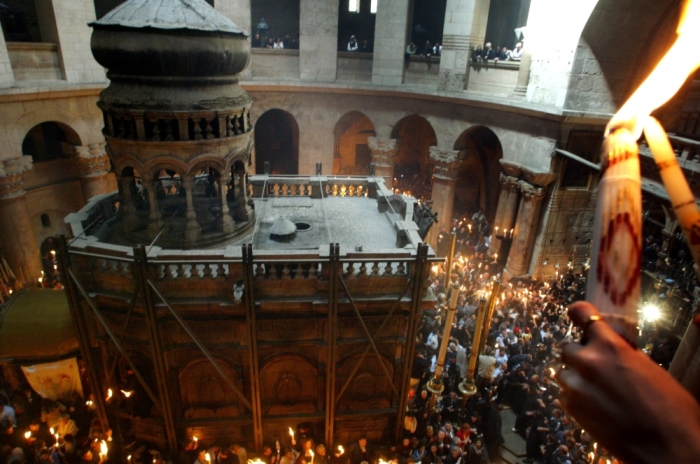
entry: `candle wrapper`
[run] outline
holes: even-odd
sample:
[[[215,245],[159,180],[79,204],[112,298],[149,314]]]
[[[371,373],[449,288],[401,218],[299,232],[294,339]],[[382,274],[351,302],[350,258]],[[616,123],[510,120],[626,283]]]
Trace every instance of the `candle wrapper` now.
[[[591,263],[587,285],[587,300],[596,306],[613,328],[635,347],[637,339],[638,307],[640,291],[641,274],[642,212],[639,156],[636,141],[630,132],[625,129],[618,129],[607,137],[603,145],[602,155],[602,176],[599,186],[594,228],[594,236],[591,251]]]

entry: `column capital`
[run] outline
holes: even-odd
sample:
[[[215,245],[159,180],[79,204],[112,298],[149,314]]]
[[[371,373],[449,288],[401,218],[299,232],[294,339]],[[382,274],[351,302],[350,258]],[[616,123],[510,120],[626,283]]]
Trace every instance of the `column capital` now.
[[[523,170],[523,166],[519,163],[512,162],[501,159],[499,162],[502,168],[506,175],[514,177],[519,177]]]
[[[372,163],[379,166],[394,166],[394,158],[396,157],[398,149],[400,145],[397,139],[385,139],[374,137],[368,137],[368,146],[370,150],[372,158]]]
[[[460,167],[465,158],[466,150],[452,150],[434,146],[429,148],[430,158],[436,161],[435,166],[434,175],[438,177],[449,179],[454,179],[458,177]]]
[[[529,201],[537,202],[544,198],[546,194],[547,188],[539,188],[532,185],[527,182],[521,180],[517,183],[520,189],[524,200]]]
[[[546,187],[553,182],[556,178],[556,174],[554,173],[539,171],[535,171],[528,168],[523,168],[523,176],[525,180],[531,184],[542,187]]]
[[[9,199],[21,196],[26,193],[23,188],[24,174],[33,168],[33,163],[32,156],[25,156],[7,159],[0,162],[0,199]]]
[[[503,188],[511,191],[517,189],[519,180],[517,177],[510,176],[500,172],[499,180]]]
[[[78,146],[66,143],[62,143],[62,148],[64,153],[73,159],[77,168],[79,177],[97,177],[108,173],[110,169],[109,157],[107,156],[105,148],[106,142],[100,142],[98,143],[92,143],[87,146]]]

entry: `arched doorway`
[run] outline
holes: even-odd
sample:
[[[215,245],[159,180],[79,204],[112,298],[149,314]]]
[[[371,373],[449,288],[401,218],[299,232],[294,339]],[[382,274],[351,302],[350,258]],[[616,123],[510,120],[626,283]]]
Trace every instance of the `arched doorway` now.
[[[345,175],[367,175],[369,172],[369,165],[371,161],[371,154],[367,143],[368,137],[375,135],[374,127],[370,119],[361,112],[354,111],[342,116],[334,128],[334,152],[333,173]]]
[[[256,172],[260,174],[264,173],[264,163],[269,161],[271,174],[299,174],[299,130],[297,122],[291,114],[285,111],[277,109],[273,109],[264,113],[258,120],[255,127]]]
[[[66,143],[77,146],[81,145],[80,138],[74,130],[65,124],[50,121],[41,123],[35,126],[28,132],[23,141],[22,146],[22,154],[32,156],[33,162],[37,163],[69,157],[64,152],[62,144]]]
[[[431,162],[429,156],[429,148],[437,145],[437,138],[434,130],[430,124],[425,118],[415,114],[403,118],[393,128],[391,138],[399,139],[399,147],[397,151],[395,174],[396,181],[393,186],[401,191],[409,191],[418,198],[422,197],[429,198],[431,191]]]
[[[461,166],[456,192],[454,208],[455,216],[474,212],[481,208],[490,222],[495,217],[500,190],[499,178],[501,170],[499,161],[503,156],[502,146],[496,134],[485,126],[477,126],[464,131],[458,138],[454,146],[455,150],[467,150],[469,154]]]

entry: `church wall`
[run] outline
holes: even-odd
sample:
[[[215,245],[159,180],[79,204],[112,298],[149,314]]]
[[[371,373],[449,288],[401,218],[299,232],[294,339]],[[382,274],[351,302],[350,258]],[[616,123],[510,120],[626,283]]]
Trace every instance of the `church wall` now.
[[[299,173],[304,174],[312,173],[316,162],[323,162],[325,174],[332,172],[334,147],[333,130],[339,119],[349,111],[360,111],[369,117],[379,138],[390,138],[394,126],[405,116],[417,114],[427,119],[435,131],[439,147],[451,148],[464,130],[476,125],[486,126],[496,134],[503,148],[503,159],[519,163],[538,171],[549,171],[550,156],[559,132],[559,124],[555,121],[489,108],[471,106],[466,102],[454,101],[450,102],[432,101],[421,98],[411,98],[410,94],[402,94],[395,96],[383,96],[379,93],[344,90],[344,94],[319,92],[297,92],[292,88],[270,91],[250,85],[244,85],[254,100],[251,116],[253,122],[269,109],[279,108],[293,115],[299,125],[300,139],[300,154]]]

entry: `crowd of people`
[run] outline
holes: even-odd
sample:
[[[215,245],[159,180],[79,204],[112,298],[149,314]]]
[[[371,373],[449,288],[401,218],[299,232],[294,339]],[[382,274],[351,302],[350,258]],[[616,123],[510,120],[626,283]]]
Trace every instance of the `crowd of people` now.
[[[295,50],[299,49],[299,42],[297,36],[291,37],[289,33],[287,33],[282,36],[271,37],[271,36],[266,37],[256,32],[251,40],[251,48],[284,49]]]
[[[502,61],[519,61],[522,59],[523,51],[523,42],[518,42],[514,49],[510,49],[506,46],[498,46],[494,49],[491,43],[487,42],[484,46],[478,45],[473,51],[471,57],[472,62],[478,63],[491,61],[495,62]]]

